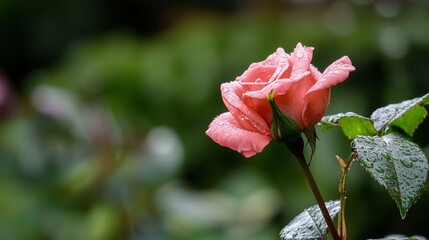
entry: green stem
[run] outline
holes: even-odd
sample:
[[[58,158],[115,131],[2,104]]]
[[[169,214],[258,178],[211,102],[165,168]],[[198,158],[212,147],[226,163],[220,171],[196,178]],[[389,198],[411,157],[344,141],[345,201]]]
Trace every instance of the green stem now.
[[[346,240],[347,239],[347,235],[345,217],[345,212],[346,192],[346,176],[348,171],[348,167],[343,168],[343,174],[341,178],[339,187],[340,199],[340,212],[338,218],[338,230],[340,237],[341,235],[342,240]]]
[[[315,180],[311,172],[301,148],[301,150],[297,150],[300,148],[295,146],[287,145],[290,151],[294,154],[298,161],[310,186],[311,189],[324,218],[330,232],[334,240],[341,240],[340,236],[339,236],[337,231],[327,209],[324,201],[315,181]]]
[[[338,218],[338,228],[339,236],[340,234],[342,240],[346,240],[347,238],[347,234],[345,216],[346,193],[346,182],[348,171],[350,168],[351,164],[355,158],[356,157],[356,153],[352,153],[349,160],[346,165],[344,162],[341,158],[337,156],[337,160],[340,164],[341,168],[343,172],[340,182],[339,186],[340,200],[340,212]]]
[[[340,238],[327,209],[325,203],[317,186],[313,176],[304,158],[303,158],[298,159],[298,160],[308,182],[319,207],[326,222],[329,230],[334,240],[340,240]]]

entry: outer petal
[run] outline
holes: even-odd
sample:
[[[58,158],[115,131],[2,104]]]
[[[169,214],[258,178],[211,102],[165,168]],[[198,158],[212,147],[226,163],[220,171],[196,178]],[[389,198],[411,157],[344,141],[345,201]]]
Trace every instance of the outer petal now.
[[[329,103],[330,97],[330,88],[326,88],[315,92],[313,92],[307,95],[304,100],[305,104],[304,106],[302,120],[303,118],[304,127],[302,128],[307,128],[312,126],[318,123],[326,112]]]
[[[242,85],[238,82],[229,82],[221,85],[221,89],[223,100],[226,106],[230,112],[237,122],[239,122],[243,129],[250,130],[248,131],[258,132],[263,135],[268,135],[270,131],[269,127],[262,116],[245,104],[241,98],[243,95],[244,90]]]
[[[243,129],[241,125],[235,119],[231,114],[227,112],[220,115],[213,120],[206,132],[207,135],[211,138],[217,143],[222,146],[228,147],[236,151],[242,153],[246,157],[250,157],[260,152],[268,145],[271,140],[269,136]]]
[[[289,90],[286,94],[277,96],[275,98],[277,104],[282,112],[289,117],[299,124],[300,128],[303,129],[306,127],[305,121],[303,118],[303,113],[306,106],[305,97],[307,92],[314,84],[316,80],[310,75],[308,75],[296,82],[291,86]]]
[[[346,56],[341,58],[333,63],[321,74],[315,68],[311,70],[313,76],[317,81],[308,91],[304,99],[303,121],[306,128],[310,127],[320,121],[325,113],[329,103],[330,95],[330,87],[342,82],[347,78],[350,72],[356,70],[351,64],[351,60]]]
[[[349,76],[349,72],[354,71],[355,69],[352,65],[351,60],[346,56],[344,56],[336,61],[326,68],[321,77],[313,86],[313,87],[309,89],[308,94],[322,89],[328,88],[342,82]]]

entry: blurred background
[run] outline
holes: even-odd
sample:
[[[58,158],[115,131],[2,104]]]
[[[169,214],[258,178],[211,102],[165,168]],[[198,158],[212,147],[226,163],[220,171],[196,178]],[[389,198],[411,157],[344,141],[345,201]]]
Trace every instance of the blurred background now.
[[[344,55],[348,55],[356,68],[347,81],[333,88],[328,114],[351,111],[368,117],[377,107],[423,95],[429,92],[429,2],[422,0],[364,0],[342,1],[316,0],[272,0],[268,1],[246,0],[156,0],[101,0],[47,1],[2,0],[0,7],[0,239],[228,239],[278,239],[279,230],[305,208],[315,205],[315,201],[296,162],[282,145],[272,142],[262,153],[248,159],[229,149],[218,146],[204,134],[212,119],[226,110],[221,100],[220,83],[235,80],[252,62],[261,61],[281,46],[290,53],[298,42],[315,47],[313,62],[321,71],[332,62]],[[355,163],[349,172],[346,214],[350,239],[378,238],[390,233],[417,234],[429,237],[429,192],[425,191],[403,221],[389,194]],[[311,166],[325,200],[338,199],[338,185],[341,173],[334,155],[347,159],[350,153],[349,143],[339,129],[324,131],[317,129],[320,140]],[[415,135],[415,140],[429,153],[428,123],[424,122]]]

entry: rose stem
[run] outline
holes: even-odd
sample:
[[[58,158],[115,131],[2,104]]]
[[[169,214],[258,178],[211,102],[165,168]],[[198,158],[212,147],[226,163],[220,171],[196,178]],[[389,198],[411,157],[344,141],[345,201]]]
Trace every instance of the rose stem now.
[[[345,212],[346,192],[346,174],[343,174],[342,178],[341,179],[339,188],[340,194],[340,213],[338,217],[338,223],[339,235],[340,233],[342,239],[345,240],[347,239],[346,225],[345,218]]]
[[[320,209],[325,220],[329,230],[334,240],[341,240],[336,229],[327,209],[325,203],[317,186],[313,176],[307,163],[301,147],[301,150],[297,150],[300,149],[289,145],[288,147],[291,152],[295,155],[300,165],[309,184],[315,198]]]
[[[355,158],[357,153],[353,152],[350,157],[346,165],[344,162],[339,156],[336,156],[338,162],[339,162],[343,172],[343,174],[341,178],[339,186],[340,198],[340,212],[338,218],[338,230],[342,240],[346,240],[347,238],[346,224],[345,217],[346,192],[346,182],[348,171],[350,168],[351,164]]]

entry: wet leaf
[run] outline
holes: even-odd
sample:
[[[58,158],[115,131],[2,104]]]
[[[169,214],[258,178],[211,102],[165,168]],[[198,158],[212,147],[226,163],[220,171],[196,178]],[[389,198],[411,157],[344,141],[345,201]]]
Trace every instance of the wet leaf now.
[[[401,129],[410,136],[412,136],[414,132],[427,116],[427,111],[425,105],[429,105],[429,94],[426,94],[425,96],[404,101],[400,103],[387,105],[374,111],[371,116],[371,120],[374,122],[374,126],[377,132],[387,133],[393,127]]]
[[[282,240],[297,239],[323,239],[328,232],[328,227],[317,204],[311,207],[306,209],[300,214],[296,217],[286,226],[282,229],[280,233],[280,237]],[[331,218],[334,218],[338,213],[340,209],[340,201],[330,201],[325,203]]]
[[[372,136],[376,134],[376,131],[373,124],[372,120],[368,118],[364,117],[352,112],[342,113],[323,117],[320,123],[322,126],[322,128],[328,129],[334,126],[338,126],[341,127],[344,134],[350,141],[358,135],[368,136]]]
[[[367,239],[370,240],[427,240],[426,238],[422,236],[416,235],[409,237],[404,236],[406,235],[396,234],[390,234],[392,235],[388,235],[382,238],[372,239]]]
[[[381,137],[377,136],[357,136],[352,142],[352,147],[357,153],[357,159],[362,167],[381,185],[386,188],[390,195],[395,201],[400,211],[401,217],[405,218],[407,211],[418,198],[426,185],[429,165],[426,155],[418,145],[396,134],[391,133]]]

